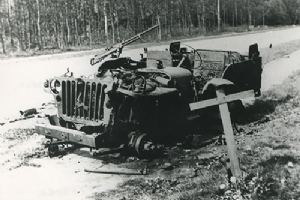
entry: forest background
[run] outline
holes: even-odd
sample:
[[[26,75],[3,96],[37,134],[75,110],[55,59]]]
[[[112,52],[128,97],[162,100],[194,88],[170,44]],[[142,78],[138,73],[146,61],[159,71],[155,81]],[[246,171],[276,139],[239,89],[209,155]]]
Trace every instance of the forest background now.
[[[154,41],[167,40],[197,36],[217,34],[225,32],[240,32],[255,29],[265,28],[270,26],[293,25],[299,24],[300,20],[300,0],[0,0],[0,54],[7,54],[13,52],[43,51],[51,49],[61,50],[84,49],[98,48],[119,42],[156,24],[160,24],[160,28],[156,34],[150,34],[144,39],[148,41]]]

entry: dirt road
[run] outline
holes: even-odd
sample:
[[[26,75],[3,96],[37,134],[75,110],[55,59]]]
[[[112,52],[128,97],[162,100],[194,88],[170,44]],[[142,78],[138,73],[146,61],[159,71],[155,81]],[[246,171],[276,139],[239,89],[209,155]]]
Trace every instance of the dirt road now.
[[[83,199],[94,198],[94,193],[99,193],[115,187],[124,181],[124,177],[104,175],[87,174],[82,170],[85,168],[98,168],[103,165],[103,160],[91,159],[86,151],[81,151],[74,154],[67,155],[62,158],[56,158],[50,159],[44,155],[42,144],[45,140],[40,136],[36,135],[32,129],[36,120],[43,120],[41,119],[31,119],[28,121],[22,121],[13,123],[0,127],[0,179],[5,181],[0,181],[0,199]],[[3,95],[0,101],[0,118],[12,118],[18,115],[18,111],[24,109],[34,107],[38,107],[45,102],[49,102],[52,96],[45,93],[42,88],[43,82],[46,78],[60,75],[66,72],[67,67],[77,75],[89,75],[98,69],[88,65],[90,56],[74,56],[71,54],[66,58],[60,55],[48,56],[42,56],[31,58],[19,58],[0,61],[0,87]],[[267,49],[271,42],[274,46],[295,40],[300,39],[300,27],[290,28],[290,29],[243,35],[205,40],[196,40],[186,41],[185,43],[196,48],[225,49],[247,52],[249,44],[257,42],[261,49]],[[267,64],[264,69],[262,82],[264,91],[268,89],[274,84],[278,84],[296,69],[300,69],[300,64],[297,58],[300,52],[297,51],[288,56]],[[141,49],[131,49],[125,54],[132,55],[142,50]],[[160,46],[152,48],[166,48],[166,46]],[[106,167],[117,167],[111,164]],[[40,152],[36,155],[34,152]]]

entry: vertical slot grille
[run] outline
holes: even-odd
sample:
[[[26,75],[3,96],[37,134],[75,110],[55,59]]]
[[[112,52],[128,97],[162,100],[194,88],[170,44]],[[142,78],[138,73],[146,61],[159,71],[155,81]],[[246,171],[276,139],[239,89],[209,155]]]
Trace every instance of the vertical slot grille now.
[[[105,99],[105,95],[104,90],[107,87],[98,82],[89,81],[85,81],[81,80],[65,80],[61,81],[62,89],[62,106],[61,110],[62,114],[68,117],[76,118],[80,118],[86,120],[98,121],[102,119],[104,110],[103,108]]]

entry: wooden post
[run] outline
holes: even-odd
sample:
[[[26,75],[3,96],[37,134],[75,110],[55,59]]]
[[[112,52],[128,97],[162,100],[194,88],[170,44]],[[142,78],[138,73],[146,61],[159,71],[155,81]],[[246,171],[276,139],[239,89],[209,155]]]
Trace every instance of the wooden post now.
[[[234,138],[233,130],[231,120],[230,114],[227,103],[221,103],[223,104],[219,104],[219,108],[223,127],[226,141],[228,149],[228,154],[230,161],[231,169],[233,176],[239,179],[240,179],[242,174],[240,169],[239,162],[237,154],[236,146]],[[226,97],[225,93],[223,89],[217,89],[216,92],[217,98],[221,99]]]
[[[228,103],[237,100],[245,98],[254,97],[254,92],[253,90],[245,91],[228,95],[226,97],[224,90],[220,88],[217,88],[216,91],[217,98],[205,100],[198,102],[190,103],[189,106],[191,111],[202,109],[207,107],[214,106],[218,105],[219,107],[223,127],[228,149],[228,157],[229,155],[231,169],[233,176],[239,179],[241,178],[242,174],[239,166],[239,162],[238,157],[236,151],[236,143],[235,145],[233,130],[231,121],[230,114],[228,107]],[[193,118],[192,116],[191,119]]]

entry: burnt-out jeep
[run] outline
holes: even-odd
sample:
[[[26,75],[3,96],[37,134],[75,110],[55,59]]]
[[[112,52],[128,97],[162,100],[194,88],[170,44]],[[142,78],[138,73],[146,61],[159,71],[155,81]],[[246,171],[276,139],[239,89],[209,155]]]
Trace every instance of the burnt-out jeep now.
[[[45,86],[54,96],[58,111],[57,115],[49,116],[50,124],[37,124],[36,129],[38,133],[42,134],[56,142],[74,144],[95,149],[104,148],[125,148],[139,155],[145,155],[155,150],[158,144],[165,144],[180,140],[188,134],[200,129],[208,124],[208,117],[211,113],[209,109],[192,111],[188,104],[215,97],[215,85],[224,85],[226,93],[234,93],[247,90],[254,90],[256,96],[260,96],[262,66],[257,44],[249,46],[249,55],[242,55],[238,52],[217,50],[195,49],[177,42],[171,43],[168,50],[160,51],[152,51],[145,48],[140,60],[136,61],[128,57],[121,57],[123,47],[133,42],[149,31],[156,28],[155,26],[113,47],[102,54],[91,59],[91,65],[98,65],[98,70],[92,77],[75,77],[71,74],[67,74],[47,80]]]

